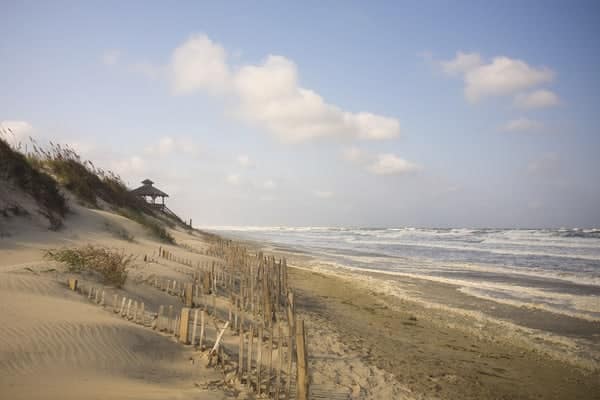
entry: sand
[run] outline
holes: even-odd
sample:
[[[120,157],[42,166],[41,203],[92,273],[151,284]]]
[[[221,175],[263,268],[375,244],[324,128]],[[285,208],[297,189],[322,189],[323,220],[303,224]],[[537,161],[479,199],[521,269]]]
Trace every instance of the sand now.
[[[202,389],[204,383],[222,380],[221,373],[200,363],[189,362],[194,356],[191,347],[182,346],[169,337],[122,319],[104,309],[89,303],[86,297],[66,289],[66,281],[69,276],[60,265],[43,259],[44,249],[92,243],[122,250],[140,256],[157,250],[159,244],[148,237],[144,229],[135,223],[109,212],[76,207],[75,214],[68,218],[65,228],[58,232],[48,231],[44,224],[26,217],[22,220],[13,218],[2,228],[11,234],[0,239],[0,398],[15,399],[65,399],[76,398],[163,399],[167,398],[188,399],[217,399],[234,398],[226,390]],[[159,304],[177,304],[178,300],[139,283],[140,276],[157,272],[157,266],[145,269],[143,263],[138,263],[138,269],[130,270],[130,279],[123,289],[114,291],[146,302],[147,307],[155,307]],[[118,239],[113,231],[115,227],[128,230],[136,239],[132,242]],[[174,277],[181,276],[175,267],[162,266],[161,275]],[[77,276],[81,283],[103,286],[88,276]]]
[[[0,398],[91,399],[234,399],[253,398],[239,385],[227,381],[220,370],[206,367],[197,350],[177,343],[172,337],[132,323],[90,302],[82,295],[67,290],[66,281],[71,275],[60,265],[43,259],[45,249],[89,244],[102,245],[139,256],[137,265],[129,271],[129,280],[122,289],[110,291],[144,302],[149,311],[161,305],[181,306],[179,299],[151,287],[147,282],[155,276],[185,280],[186,267],[170,261],[143,262],[143,257],[155,255],[160,245],[181,257],[197,261],[212,260],[200,253],[207,247],[205,236],[180,229],[172,230],[179,246],[166,246],[156,241],[138,224],[108,211],[92,210],[73,204],[74,212],[59,232],[51,232],[36,216],[1,219],[0,262]],[[293,267],[289,281],[294,289],[300,315],[305,319],[308,338],[312,398],[337,399],[479,399],[594,398],[600,391],[598,375],[525,346],[494,339],[502,336],[494,324],[484,324],[468,315],[453,314],[441,309],[432,309],[396,294],[375,290],[379,284],[350,274],[342,277]],[[237,339],[228,333],[223,340],[227,350],[235,349]],[[101,285],[92,275],[77,276],[82,284]],[[220,313],[226,312],[226,302],[219,299]]]
[[[595,399],[600,391],[600,380],[598,372],[555,359],[528,346],[524,342],[503,340],[502,326],[491,323],[481,325],[481,321],[468,316],[430,308],[416,302],[385,294],[359,280],[331,275],[300,268],[291,269],[290,282],[298,294],[298,307],[318,325],[326,320],[329,332],[336,332],[343,338],[344,346],[343,357],[359,358],[384,377],[393,377],[392,381],[399,384],[393,397],[382,396],[378,398],[400,398],[398,393],[420,398],[456,399]],[[369,398],[369,388],[362,388],[365,398]],[[318,343],[321,339],[315,337],[314,342]]]
[[[195,261],[212,260],[200,253],[208,246],[203,235],[178,229],[171,230],[179,246],[167,246],[152,239],[142,227],[127,219],[107,211],[89,209],[73,204],[74,212],[66,221],[64,228],[57,232],[49,231],[43,220],[27,217],[16,217],[2,221],[4,234],[0,242],[0,391],[2,398],[45,399],[93,398],[138,399],[168,398],[187,399],[252,398],[238,383],[225,383],[224,374],[215,368],[206,368],[206,363],[192,347],[179,344],[173,338],[122,319],[106,309],[90,303],[86,297],[68,290],[66,282],[69,277],[76,276],[82,285],[103,287],[92,275],[70,275],[61,265],[44,259],[43,255],[46,249],[91,244],[117,249],[139,256],[136,266],[130,270],[127,283],[120,289],[106,287],[110,292],[145,302],[146,310],[157,310],[160,304],[181,307],[180,299],[151,287],[148,283],[154,277],[185,280],[187,266],[161,259],[156,262],[142,262],[144,255],[154,259],[160,245],[178,256]],[[344,338],[325,320],[307,316],[312,386],[312,398],[349,399],[413,398],[392,375],[372,365],[348,347]],[[238,339],[229,333],[224,336],[225,349],[235,358]],[[217,305],[222,316],[227,312],[226,302],[221,298]],[[208,335],[216,334],[210,323],[207,328]],[[273,363],[277,362],[279,353],[273,352]],[[134,240],[124,239],[123,230]]]

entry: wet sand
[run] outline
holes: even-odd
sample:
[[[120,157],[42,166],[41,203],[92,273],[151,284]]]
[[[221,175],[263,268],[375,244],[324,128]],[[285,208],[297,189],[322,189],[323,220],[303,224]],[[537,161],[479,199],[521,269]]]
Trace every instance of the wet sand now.
[[[331,322],[345,342],[366,361],[390,373],[417,398],[461,399],[600,399],[600,374],[557,359],[515,340],[515,344],[508,341],[501,325],[483,322],[469,316],[428,307],[416,302],[372,290],[357,281],[314,271],[291,268],[290,282],[298,294],[298,306],[300,311],[310,314],[317,314]],[[509,317],[545,327],[553,325],[564,334],[569,333],[588,337],[598,332],[598,325],[583,320],[565,321],[564,326],[556,326],[548,321],[554,314],[543,312],[525,312],[520,316],[514,312],[517,307],[500,308],[498,304],[486,304],[482,300],[463,295],[450,285],[431,282],[425,292],[441,301],[462,302],[461,307],[473,307],[479,311],[487,307],[487,312],[510,313]],[[402,277],[393,277],[409,285],[419,285]]]

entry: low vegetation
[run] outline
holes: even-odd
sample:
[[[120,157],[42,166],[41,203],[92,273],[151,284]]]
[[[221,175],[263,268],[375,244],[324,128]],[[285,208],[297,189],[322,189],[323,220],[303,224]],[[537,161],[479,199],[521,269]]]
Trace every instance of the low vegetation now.
[[[124,228],[118,225],[107,222],[105,222],[105,228],[116,237],[122,240],[124,240],[130,242],[134,242],[135,239],[133,235],[128,231]]]
[[[104,283],[119,287],[123,286],[127,278],[127,268],[133,265],[135,258],[133,255],[127,255],[123,252],[111,250],[106,248],[87,245],[87,246],[76,248],[68,248],[49,250],[44,254],[46,258],[65,264],[70,272],[75,273],[89,272],[100,275]]]
[[[147,212],[152,212],[145,202],[129,192],[119,176],[110,171],[106,171],[96,167],[90,160],[83,160],[77,152],[68,146],[63,146],[51,142],[47,148],[43,148],[31,139],[31,145],[27,148],[25,153],[30,163],[40,170],[44,170],[56,178],[59,184],[63,186],[75,195],[80,201],[89,206],[98,207],[98,199],[101,199],[107,203],[117,207],[135,208]]]
[[[149,233],[159,240],[166,243],[172,244],[176,243],[173,237],[161,223],[146,215],[136,210],[132,209],[123,208],[118,211],[121,215],[134,221],[139,223],[147,229]]]
[[[59,227],[67,211],[67,203],[59,189],[61,185],[75,195],[80,202],[87,206],[98,208],[100,199],[113,207],[122,215],[141,224],[156,238],[167,243],[175,243],[174,239],[164,226],[174,227],[178,223],[184,226],[184,222],[174,215],[168,217],[159,215],[145,202],[131,193],[118,175],[95,166],[91,161],[83,160],[77,152],[71,148],[50,142],[48,147],[42,147],[33,139],[26,145],[20,143],[12,147],[4,138],[10,136],[10,129],[0,133],[0,178],[10,181],[35,198],[54,227]],[[128,240],[133,240],[128,233],[121,238]]]
[[[35,167],[24,154],[9,145],[3,135],[10,132],[0,132],[0,179],[5,181],[15,186],[31,196],[36,202],[40,208],[40,212],[49,220],[52,229],[58,229],[62,225],[62,221],[68,210],[66,199],[61,192],[57,183],[49,174]]]

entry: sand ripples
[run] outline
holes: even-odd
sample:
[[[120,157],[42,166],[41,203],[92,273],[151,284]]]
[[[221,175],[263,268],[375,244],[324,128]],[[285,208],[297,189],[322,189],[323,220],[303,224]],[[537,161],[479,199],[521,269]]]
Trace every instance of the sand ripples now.
[[[0,376],[31,374],[39,370],[58,369],[66,368],[75,370],[90,369],[115,373],[125,370],[132,371],[162,360],[172,360],[178,356],[177,348],[167,341],[151,332],[115,317],[105,310],[90,306],[83,297],[67,291],[59,283],[36,277],[21,276],[20,274],[2,274],[0,281],[0,302],[3,314],[10,323],[0,324]]]

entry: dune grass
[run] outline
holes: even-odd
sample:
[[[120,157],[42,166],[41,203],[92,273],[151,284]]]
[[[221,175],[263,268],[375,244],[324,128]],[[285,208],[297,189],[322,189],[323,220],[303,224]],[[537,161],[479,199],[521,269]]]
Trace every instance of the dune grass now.
[[[57,229],[61,227],[62,221],[68,210],[67,201],[61,192],[58,184],[50,175],[31,164],[26,156],[8,144],[0,131],[0,179],[13,184],[24,192],[32,196],[40,208],[40,212],[49,220],[51,229]]]
[[[176,243],[164,225],[174,228],[175,222],[183,224],[177,216],[161,217],[144,201],[131,193],[118,175],[96,167],[90,160],[83,160],[74,149],[50,142],[48,147],[43,147],[31,138],[26,146],[21,143],[11,146],[3,137],[10,137],[11,130],[0,131],[0,179],[5,179],[12,182],[35,198],[42,207],[53,227],[59,227],[67,211],[67,203],[59,188],[63,187],[75,195],[80,202],[89,207],[98,208],[100,199],[116,209],[118,213],[144,226],[152,236],[166,243]]]
[[[46,258],[65,264],[70,272],[74,273],[91,272],[101,276],[105,284],[113,285],[117,287],[121,287],[125,284],[127,277],[127,268],[133,265],[135,258],[133,255],[127,255],[123,252],[115,251],[102,247],[87,245],[87,246],[76,248],[68,248],[48,250],[45,254]]]
[[[154,219],[137,210],[129,208],[123,208],[118,210],[119,214],[138,223],[146,228],[149,233],[159,240],[166,243],[172,244],[176,243],[173,237],[161,223]]]

